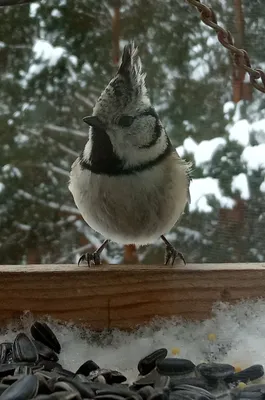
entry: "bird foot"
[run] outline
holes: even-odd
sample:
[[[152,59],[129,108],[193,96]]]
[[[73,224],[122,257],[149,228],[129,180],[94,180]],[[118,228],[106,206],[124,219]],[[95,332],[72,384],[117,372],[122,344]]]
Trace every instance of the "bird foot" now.
[[[182,253],[177,250],[169,243],[167,245],[166,243],[165,256],[165,260],[164,264],[166,265],[170,264],[168,263],[170,262],[172,266],[177,258],[180,259],[186,264],[185,258],[184,257]]]
[[[94,265],[99,265],[101,264],[100,255],[96,250],[94,253],[86,253],[81,256],[78,262],[78,266],[82,261],[86,261],[89,268],[93,262]]]

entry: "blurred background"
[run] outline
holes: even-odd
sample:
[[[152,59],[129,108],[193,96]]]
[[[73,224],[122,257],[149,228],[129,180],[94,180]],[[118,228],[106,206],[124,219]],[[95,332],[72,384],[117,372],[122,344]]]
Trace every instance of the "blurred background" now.
[[[93,251],[104,239],[86,225],[75,206],[67,186],[71,164],[82,150],[87,138],[87,127],[81,119],[89,115],[98,96],[115,72],[123,46],[132,38],[137,43],[147,77],[147,84],[151,99],[171,139],[181,156],[194,162],[193,179],[191,186],[191,202],[179,224],[167,236],[177,248],[183,252],[188,262],[252,262],[265,260],[265,179],[265,95],[251,86],[247,75],[233,65],[228,51],[218,42],[215,32],[201,22],[198,11],[183,0],[48,0],[21,5],[0,7],[0,260],[1,264],[52,263],[73,263],[85,251]],[[208,0],[204,3],[212,7],[220,24],[231,31],[237,46],[247,50],[253,67],[265,68],[265,13],[263,0]],[[123,247],[112,243],[103,254],[103,262],[120,263],[159,263],[163,261],[164,245],[159,241],[152,245],[135,250],[134,246]]]

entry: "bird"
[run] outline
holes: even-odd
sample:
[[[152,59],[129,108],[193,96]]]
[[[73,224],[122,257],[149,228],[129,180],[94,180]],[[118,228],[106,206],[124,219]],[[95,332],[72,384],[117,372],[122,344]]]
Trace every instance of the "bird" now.
[[[89,125],[87,142],[77,158],[72,164],[68,186],[77,207],[85,222],[95,231],[101,234],[106,239],[94,253],[86,253],[81,256],[78,263],[86,262],[88,266],[101,264],[100,254],[110,241],[121,244],[149,245],[161,238],[165,245],[165,265],[173,265],[176,259],[186,263],[183,255],[164,237],[175,225],[183,214],[186,206],[190,201],[191,163],[181,158],[173,146],[157,113],[151,103],[146,86],[146,75],[143,71],[138,48],[132,40],[124,46],[120,62],[116,72],[96,101],[91,115],[84,117],[83,121]]]

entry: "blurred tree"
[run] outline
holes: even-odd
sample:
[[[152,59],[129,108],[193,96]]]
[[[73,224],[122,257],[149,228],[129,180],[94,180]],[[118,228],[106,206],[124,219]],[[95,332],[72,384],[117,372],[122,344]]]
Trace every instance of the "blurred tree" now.
[[[0,177],[0,209],[1,219],[0,242],[0,263],[42,262],[73,262],[80,253],[97,247],[102,238],[86,226],[75,207],[67,186],[70,167],[86,141],[87,130],[81,118],[90,113],[96,99],[113,74],[113,42],[112,29],[115,1],[74,0],[61,0],[57,2],[49,1],[18,7],[5,7],[0,17],[0,47],[1,89],[0,97],[1,125],[0,145],[2,150]],[[122,0],[120,10],[120,25],[121,45],[132,38],[137,42],[147,76],[147,83],[152,101],[156,107],[175,145],[181,145],[188,135],[198,142],[221,136],[226,137],[227,117],[223,111],[223,104],[232,98],[232,67],[227,51],[219,44],[213,31],[200,22],[198,14],[185,2],[151,0]],[[176,231],[175,239],[191,261],[217,261],[238,259],[232,242],[229,247],[219,228],[219,218],[220,202],[214,197],[211,201],[212,211],[207,213],[197,210],[185,215]],[[229,141],[227,145],[229,168],[224,169],[223,160],[226,149],[216,152],[207,173],[201,168],[195,169],[194,178],[209,176],[216,177],[218,172],[223,191],[227,196],[233,174],[247,170],[240,161],[238,144]],[[256,38],[261,21],[252,5],[246,1],[244,5],[246,18],[245,22],[248,38],[253,37],[253,42],[245,40],[254,64],[259,62],[265,44]],[[231,0],[212,0],[212,5],[220,22],[235,32],[233,4]],[[139,251],[144,262],[159,260],[162,255],[153,245]],[[123,249],[112,243],[104,261],[120,262]],[[243,234],[244,256],[259,259],[249,250]],[[251,110],[258,111],[262,106],[262,97],[256,94],[257,99]],[[255,192],[255,206],[259,211],[262,204],[260,196]],[[257,189],[259,181],[256,175],[252,184]],[[259,234],[256,226],[255,235]]]

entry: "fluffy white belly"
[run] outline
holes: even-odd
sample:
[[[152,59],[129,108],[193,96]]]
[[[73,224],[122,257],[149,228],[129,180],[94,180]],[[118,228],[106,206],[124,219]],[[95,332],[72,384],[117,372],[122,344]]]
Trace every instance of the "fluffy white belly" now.
[[[133,175],[111,177],[103,175],[97,175],[87,170],[82,170],[77,162],[74,163],[71,171],[69,188],[73,195],[75,203],[88,225],[108,239],[121,244],[148,244],[158,239],[160,235],[165,234],[171,230],[183,212],[187,202],[188,184],[185,164],[182,164],[173,156],[153,168]]]

